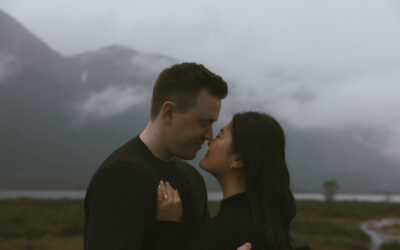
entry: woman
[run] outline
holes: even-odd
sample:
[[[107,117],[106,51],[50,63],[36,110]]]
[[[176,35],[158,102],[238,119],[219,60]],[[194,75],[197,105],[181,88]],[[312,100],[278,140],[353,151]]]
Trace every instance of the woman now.
[[[292,249],[289,231],[289,226],[296,213],[295,201],[290,188],[289,175],[285,159],[285,139],[283,130],[277,121],[271,116],[255,112],[248,112],[239,114],[235,114],[231,122],[227,124],[209,144],[209,150],[200,162],[201,168],[215,176],[221,186],[223,194],[219,213],[202,226],[200,230],[191,240],[187,248],[192,250],[199,249],[234,249],[246,242],[251,242],[253,249],[283,250]],[[178,221],[182,213],[179,207],[179,194],[167,184],[161,183],[158,194],[158,212],[163,215],[171,213],[169,220]],[[167,200],[162,197],[172,197]]]

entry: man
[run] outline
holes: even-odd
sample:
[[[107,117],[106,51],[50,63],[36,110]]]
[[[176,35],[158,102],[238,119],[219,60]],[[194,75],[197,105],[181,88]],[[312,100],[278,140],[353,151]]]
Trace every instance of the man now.
[[[222,100],[227,94],[227,84],[221,77],[211,72],[202,65],[191,63],[183,63],[172,66],[161,72],[154,86],[151,108],[151,119],[142,133],[115,151],[107,158],[93,176],[86,193],[84,208],[85,212],[85,250],[103,250],[168,249],[169,228],[178,226],[181,231],[180,238],[175,240],[180,241],[183,249],[188,239],[209,217],[207,203],[207,194],[204,181],[196,169],[187,163],[176,158],[189,160],[195,157],[205,140],[209,140],[213,137],[212,125],[218,118]],[[183,211],[183,217],[180,223],[171,223],[164,221],[157,221],[157,188],[160,180],[167,181],[178,191],[182,201]]]

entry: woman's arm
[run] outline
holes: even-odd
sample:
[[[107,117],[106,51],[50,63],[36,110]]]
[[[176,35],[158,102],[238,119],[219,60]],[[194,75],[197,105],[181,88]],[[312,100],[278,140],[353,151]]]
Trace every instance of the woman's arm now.
[[[180,197],[177,190],[173,189],[168,182],[164,183],[163,181],[160,181],[157,191],[157,222],[156,227],[157,227],[155,239],[155,250],[161,250],[176,249],[178,250],[182,248],[181,244],[182,238],[182,230],[180,222],[182,218],[183,210],[181,202]]]
[[[169,249],[162,246],[162,245],[170,247],[175,243],[175,246],[179,245],[179,229],[178,225],[180,220],[181,220],[183,211],[178,191],[172,188],[168,182],[165,183],[161,181],[158,189],[157,196],[157,221],[165,223],[170,223],[170,228],[167,230],[160,231],[159,234],[165,234],[163,235],[159,235],[160,240],[157,245],[161,245],[159,249]],[[212,246],[207,241],[207,239],[202,239],[199,241],[204,241],[204,248],[202,248],[202,244],[198,244],[199,239],[194,239],[196,247],[196,249],[200,249],[204,250],[211,249],[216,249]],[[250,250],[252,245],[248,242],[236,249],[237,250]]]

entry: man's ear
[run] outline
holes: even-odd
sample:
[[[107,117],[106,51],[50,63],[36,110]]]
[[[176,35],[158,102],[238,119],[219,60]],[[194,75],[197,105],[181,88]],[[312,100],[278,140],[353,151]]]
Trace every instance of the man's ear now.
[[[163,105],[161,110],[162,120],[168,124],[171,124],[172,119],[173,119],[175,114],[177,110],[176,107],[176,103],[175,103],[171,101],[165,101]]]

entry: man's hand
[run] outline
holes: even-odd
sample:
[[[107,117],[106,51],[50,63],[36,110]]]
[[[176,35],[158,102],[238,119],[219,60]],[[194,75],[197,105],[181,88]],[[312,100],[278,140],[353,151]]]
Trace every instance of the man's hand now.
[[[251,248],[251,243],[247,242],[238,248],[236,249],[239,250],[250,250]]]
[[[161,181],[160,182],[157,193],[157,220],[172,221],[178,222],[182,219],[183,210],[180,198],[178,191],[172,188],[168,182],[164,183],[165,182]]]

